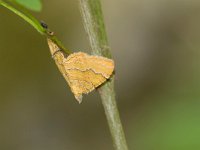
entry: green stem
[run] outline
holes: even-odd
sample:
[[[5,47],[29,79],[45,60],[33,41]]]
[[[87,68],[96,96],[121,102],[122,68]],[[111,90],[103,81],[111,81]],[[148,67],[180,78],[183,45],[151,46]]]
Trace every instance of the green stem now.
[[[25,13],[18,10],[11,5],[6,2],[2,1],[3,2],[0,2],[2,6],[6,7],[8,9],[13,12],[17,15],[19,16],[33,26],[40,34],[44,34],[45,33],[45,29],[40,25],[40,21],[39,23],[35,18],[30,15],[31,14],[26,13],[26,15],[24,14]]]
[[[28,12],[16,9],[16,8],[9,3],[4,1],[0,1],[0,5],[1,5],[13,12],[27,22],[37,30],[40,34],[45,36],[49,38],[53,41],[62,49],[68,54],[72,53],[71,52],[70,50],[66,49],[58,38],[53,34],[54,35],[50,34],[53,32],[51,32],[47,29],[43,28],[38,20],[30,14]]]
[[[80,8],[84,24],[85,29],[88,35],[93,54],[100,55],[110,58],[111,58],[110,48],[109,47],[103,18],[100,1],[98,0],[79,0],[80,4]],[[118,150],[128,150],[128,148],[125,137],[118,110],[115,97],[114,84],[114,75],[113,78],[98,89],[99,92],[101,97],[105,112],[109,126],[109,127],[112,137],[115,149]]]

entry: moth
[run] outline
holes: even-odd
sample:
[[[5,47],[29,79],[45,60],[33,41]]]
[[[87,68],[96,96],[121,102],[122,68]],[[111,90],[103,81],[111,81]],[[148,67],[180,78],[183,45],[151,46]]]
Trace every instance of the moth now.
[[[102,84],[108,79],[109,79],[112,74],[114,70],[114,60],[110,59],[100,56],[89,55],[83,52],[71,53],[73,54],[68,55],[61,49],[58,46],[58,45],[48,38],[47,40],[50,51],[52,56],[55,61],[55,62],[61,73],[69,85],[71,89],[72,92],[79,103],[81,103],[83,94],[87,94]]]

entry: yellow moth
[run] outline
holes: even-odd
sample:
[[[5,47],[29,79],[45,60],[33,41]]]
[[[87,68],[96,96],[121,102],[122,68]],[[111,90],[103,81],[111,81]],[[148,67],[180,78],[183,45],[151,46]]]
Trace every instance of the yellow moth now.
[[[51,54],[57,66],[67,82],[68,82],[72,92],[79,103],[82,101],[82,94],[86,94],[92,91],[106,81],[112,74],[114,70],[114,61],[110,59],[104,57],[91,55],[81,52],[74,53],[67,56],[64,51],[59,48],[51,39],[47,39]]]

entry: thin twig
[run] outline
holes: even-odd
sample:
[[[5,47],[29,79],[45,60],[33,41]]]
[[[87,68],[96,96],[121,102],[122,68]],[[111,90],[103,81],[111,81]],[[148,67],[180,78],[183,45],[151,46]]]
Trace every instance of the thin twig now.
[[[68,54],[72,53],[71,52],[71,51],[65,48],[61,42],[55,35],[56,34],[50,34],[53,33],[48,30],[50,29],[44,29],[46,28],[42,27],[40,21],[39,21],[29,13],[26,11],[25,10],[23,11],[16,8],[11,4],[7,2],[3,1],[0,1],[0,5],[1,5],[13,12],[27,22],[37,30],[40,34],[45,36],[49,38],[53,41],[62,49]]]
[[[80,8],[84,24],[84,26],[88,35],[93,54],[100,55],[110,58],[111,58],[110,47],[109,49],[107,37],[104,24],[103,18],[100,1],[98,0],[79,0]],[[98,89],[99,92],[101,97],[105,112],[109,126],[109,127],[112,137],[115,149],[118,150],[128,150],[128,147],[126,141],[119,114],[117,106],[115,97],[114,84],[114,76],[110,81],[106,83]]]

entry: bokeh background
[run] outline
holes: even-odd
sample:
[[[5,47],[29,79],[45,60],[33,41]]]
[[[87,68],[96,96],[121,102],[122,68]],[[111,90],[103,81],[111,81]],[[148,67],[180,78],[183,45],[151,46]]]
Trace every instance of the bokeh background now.
[[[116,83],[117,101],[130,150],[200,150],[200,26],[200,1],[192,0],[102,0],[102,7],[109,39],[116,65]],[[28,24],[7,9],[0,7],[0,106],[0,149],[7,150],[113,150],[112,143],[101,101],[97,91],[85,96],[81,105],[75,100],[68,86],[56,67],[51,56],[44,37],[39,34]],[[84,30],[77,0],[65,0],[53,1],[43,0],[43,10],[39,13],[32,12],[39,20],[44,20],[63,42],[66,47],[75,51],[91,52],[87,36]]]

